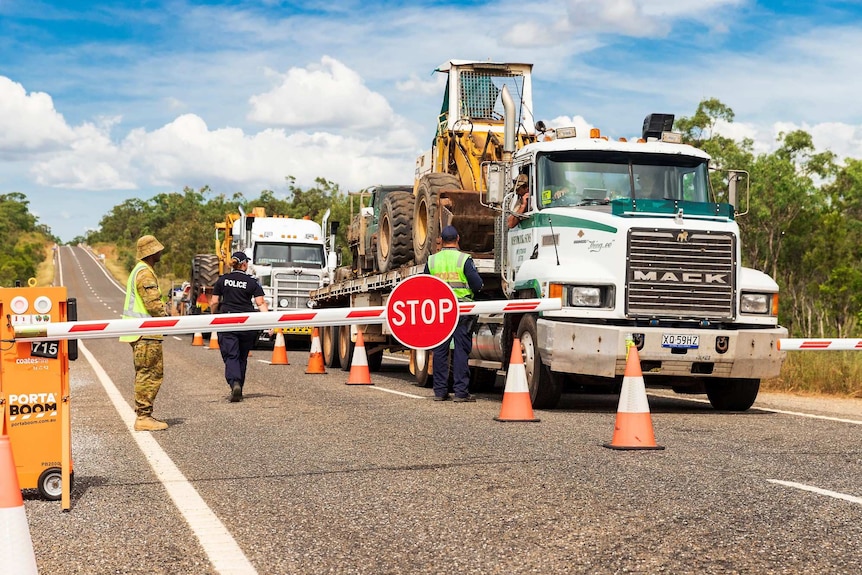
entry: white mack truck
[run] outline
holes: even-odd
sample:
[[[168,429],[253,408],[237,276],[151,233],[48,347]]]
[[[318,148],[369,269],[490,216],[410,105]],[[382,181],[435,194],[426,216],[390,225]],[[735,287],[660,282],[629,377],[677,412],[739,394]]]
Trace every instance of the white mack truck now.
[[[310,308],[309,292],[330,284],[335,265],[330,263],[322,225],[309,219],[292,218],[284,216],[266,216],[264,208],[255,208],[247,215],[240,207],[237,213],[227,214],[224,221],[216,223],[215,254],[198,254],[193,259],[191,284],[193,299],[200,304],[191,308],[193,313],[205,310],[212,287],[219,275],[229,271],[231,255],[237,251],[244,251],[251,261],[248,272],[261,282],[270,312]],[[284,336],[306,336],[311,333],[311,326],[286,329]],[[262,341],[270,341],[272,337],[262,332]],[[324,216],[323,226],[327,226],[328,210]]]
[[[595,130],[588,136],[576,134],[574,128],[526,129],[518,121],[530,109],[529,65],[493,65],[485,70],[488,82],[477,82],[483,64],[455,60],[440,68],[450,75],[447,91],[449,134],[443,133],[443,121],[435,145],[486,129],[500,145],[499,153],[481,158],[481,183],[466,190],[461,166],[448,174],[418,169],[414,197],[412,260],[399,269],[368,275],[355,268],[349,278],[312,293],[313,304],[328,307],[351,305],[382,305],[398,280],[423,270],[431,240],[450,222],[461,230],[462,250],[471,252],[487,287],[481,299],[561,297],[561,311],[478,317],[470,362],[476,385],[488,384],[507,363],[515,335],[521,343],[534,408],[554,408],[566,384],[618,388],[624,374],[627,340],[637,345],[646,386],[667,386],[680,393],[705,393],[716,410],[746,410],[755,402],[761,379],[778,375],[784,355],[777,348],[777,340],[788,335],[778,323],[778,286],[767,274],[742,266],[739,228],[736,222],[737,185],[745,172],[729,171],[728,203],[719,203],[710,183],[709,155],[681,142],[681,136],[672,132],[673,115],[653,114],[645,119],[641,139],[610,141]],[[469,108],[457,101],[471,96],[458,74],[468,71],[471,86],[493,84],[501,111],[482,121],[457,116]],[[324,355],[331,364],[348,360],[355,329],[341,328],[324,336]],[[527,177],[531,205],[511,230],[507,224],[515,203],[514,182],[520,174]],[[429,352],[411,352],[411,366],[420,383],[430,380]],[[381,330],[370,335],[372,353],[399,347],[381,326],[368,326]],[[420,157],[417,166],[451,166],[455,163],[434,162],[438,149]],[[520,100],[516,105],[509,90],[515,76]],[[379,239],[378,244],[391,248],[394,237]],[[391,221],[402,221],[397,214],[389,214]]]

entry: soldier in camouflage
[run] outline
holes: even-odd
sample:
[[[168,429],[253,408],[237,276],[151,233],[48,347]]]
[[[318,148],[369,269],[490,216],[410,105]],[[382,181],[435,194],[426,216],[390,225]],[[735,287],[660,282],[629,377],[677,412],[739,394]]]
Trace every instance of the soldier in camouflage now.
[[[125,341],[131,343],[135,372],[134,398],[137,417],[134,427],[135,431],[154,431],[166,429],[168,424],[152,416],[154,402],[163,380],[163,354],[162,345],[163,335],[128,335],[120,337],[120,341]],[[160,260],[164,247],[153,235],[145,235],[138,240],[136,257],[139,261],[130,274],[127,283],[123,319],[150,317],[162,317],[167,315],[165,304],[162,300],[158,280],[153,267]]]

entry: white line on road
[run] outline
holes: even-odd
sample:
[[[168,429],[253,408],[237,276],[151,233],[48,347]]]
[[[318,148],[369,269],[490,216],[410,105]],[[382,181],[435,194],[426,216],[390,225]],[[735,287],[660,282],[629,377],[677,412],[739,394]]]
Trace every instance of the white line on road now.
[[[370,389],[374,389],[380,391],[417,399],[427,399],[427,397],[408,393],[389,389],[381,387],[375,386],[369,386]]]
[[[820,494],[858,504],[862,504],[862,497],[858,497],[838,492],[823,489],[816,487],[798,483],[773,479],[767,479],[768,482]]]
[[[89,350],[79,341],[79,349],[93,369],[118,413],[172,500],[196,536],[217,573],[225,575],[257,575],[257,572],[227,529],[149,432],[134,432],[135,415],[123,398],[116,386]]]
[[[862,420],[858,420],[846,419],[829,416],[782,410],[769,408],[755,405],[751,408],[755,410],[801,417],[831,421],[836,422],[853,424],[858,425],[862,425]],[[648,392],[649,395],[656,397],[679,399],[684,401],[688,401],[709,404],[709,401],[700,399],[660,393]]]

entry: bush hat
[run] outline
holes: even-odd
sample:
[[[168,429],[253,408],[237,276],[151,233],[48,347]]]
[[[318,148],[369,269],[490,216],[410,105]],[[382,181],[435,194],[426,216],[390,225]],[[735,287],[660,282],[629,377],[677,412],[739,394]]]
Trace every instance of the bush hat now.
[[[141,260],[164,250],[164,246],[152,235],[145,235],[138,239],[136,246],[136,259]]]

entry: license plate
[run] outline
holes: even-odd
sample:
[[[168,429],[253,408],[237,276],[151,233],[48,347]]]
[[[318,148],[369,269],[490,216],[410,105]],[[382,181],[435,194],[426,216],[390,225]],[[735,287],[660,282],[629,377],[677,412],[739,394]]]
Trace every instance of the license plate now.
[[[695,349],[699,347],[699,336],[690,334],[662,334],[662,348],[674,348]]]

